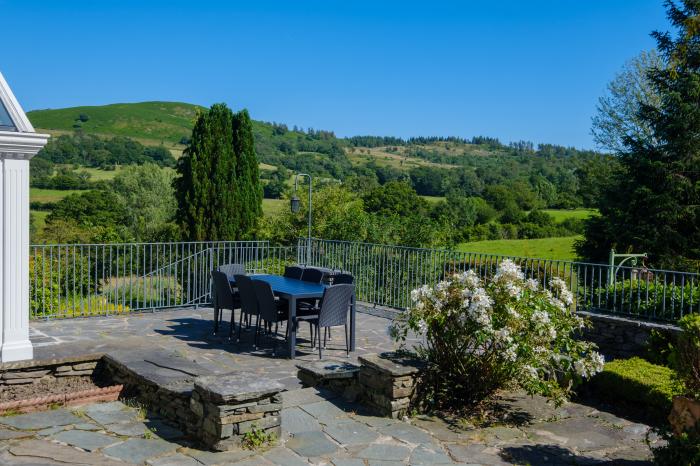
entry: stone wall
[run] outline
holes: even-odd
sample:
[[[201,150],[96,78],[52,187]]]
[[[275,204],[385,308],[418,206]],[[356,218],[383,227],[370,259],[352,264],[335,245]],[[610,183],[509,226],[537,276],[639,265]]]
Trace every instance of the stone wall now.
[[[592,327],[584,331],[582,338],[597,344],[601,353],[605,355],[607,360],[621,358],[627,358],[635,356],[644,356],[647,351],[647,342],[652,330],[663,333],[674,339],[680,331],[678,327],[666,324],[637,320],[623,317],[579,311],[579,314],[591,320]]]
[[[0,391],[5,386],[29,384],[36,383],[42,380],[59,378],[74,377],[80,377],[91,378],[97,367],[102,355],[87,355],[75,358],[67,358],[52,360],[45,360],[25,361],[14,363],[7,363],[0,365]]]
[[[391,353],[365,355],[358,358],[361,365],[358,378],[361,389],[361,396],[364,403],[375,410],[379,415],[394,418],[401,418],[409,412],[411,405],[415,398],[416,392],[417,378],[423,365],[420,361],[401,357]]]

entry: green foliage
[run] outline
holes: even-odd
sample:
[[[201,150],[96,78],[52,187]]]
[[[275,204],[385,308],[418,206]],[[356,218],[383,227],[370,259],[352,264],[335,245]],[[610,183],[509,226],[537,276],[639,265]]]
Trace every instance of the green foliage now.
[[[178,204],[177,219],[183,230],[184,237],[190,240],[237,240],[246,238],[251,234],[261,213],[262,192],[259,185],[257,163],[252,145],[251,122],[245,111],[235,116],[225,104],[215,104],[207,111],[199,115],[192,133],[191,142],[177,165],[178,177],[174,182]]]
[[[647,74],[653,93],[658,95],[658,105],[641,101],[635,124],[650,128],[650,137],[634,133],[624,136],[624,149],[620,157],[622,169],[611,184],[604,188],[600,206],[601,217],[589,220],[586,230],[586,240],[577,246],[580,256],[594,260],[604,260],[612,246],[619,251],[648,252],[655,266],[696,271],[700,257],[700,206],[700,173],[697,169],[697,149],[700,145],[700,108],[697,97],[700,93],[700,29],[696,27],[700,4],[694,0],[686,0],[678,5],[667,1],[668,17],[676,30],[674,34],[654,32],[657,46],[663,60],[662,66],[651,68]]]
[[[658,466],[695,466],[700,464],[700,433],[695,431],[687,433],[683,433],[679,436],[675,436],[668,432],[663,438],[666,443],[660,447],[653,449],[654,460],[654,464]]]
[[[683,388],[676,380],[674,371],[668,367],[656,365],[638,357],[615,360],[605,364],[604,371],[592,378],[587,387],[596,396],[607,403],[620,403],[632,406],[643,406],[650,418],[659,422],[664,422],[671,409],[672,397],[683,393]]]
[[[95,225],[106,226],[111,226],[122,225],[126,222],[127,216],[126,208],[119,198],[113,193],[109,191],[90,190],[79,194],[72,194],[56,203],[48,217],[46,222],[50,223],[58,220],[69,221],[75,221],[78,225],[89,226]]]
[[[684,303],[684,312],[695,303],[700,302],[700,287],[681,286],[681,283],[666,283],[662,280],[657,280],[651,277],[647,279],[635,279],[615,280],[612,284],[601,287],[596,292],[600,297],[601,302],[606,304],[614,302],[617,308],[631,314],[645,315],[656,319],[675,320],[681,311],[681,303]],[[593,299],[597,300],[598,296]]]
[[[696,314],[688,314],[677,322],[682,331],[677,340],[671,356],[671,363],[677,372],[679,380],[683,383],[690,395],[696,399],[700,398],[700,315]]]
[[[154,241],[174,218],[177,207],[173,185],[174,171],[168,168],[161,168],[154,164],[145,164],[140,166],[128,166],[116,175],[111,184],[113,191],[118,197],[126,212],[126,225],[132,233],[136,241]]]
[[[273,432],[267,432],[263,429],[259,428],[253,423],[250,430],[243,434],[242,445],[243,448],[251,450],[256,450],[268,445],[273,445],[277,438]]]
[[[174,166],[175,160],[169,151],[162,147],[147,147],[129,137],[117,136],[110,139],[104,139],[97,136],[80,132],[72,135],[63,135],[50,139],[46,146],[37,154],[37,158],[46,160],[55,164],[79,164],[85,166],[102,168],[119,164],[139,164],[150,162],[163,166]]]

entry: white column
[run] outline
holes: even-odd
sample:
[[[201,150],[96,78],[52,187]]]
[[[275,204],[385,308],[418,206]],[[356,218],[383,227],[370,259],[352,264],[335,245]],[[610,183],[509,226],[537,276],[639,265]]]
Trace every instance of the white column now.
[[[0,301],[2,308],[2,322],[0,326],[0,362],[7,362],[33,358],[33,350],[29,337],[29,159],[11,159],[5,158],[2,162],[2,175],[0,179],[0,214],[2,218],[2,228],[0,232],[0,263],[2,267],[0,274]]]

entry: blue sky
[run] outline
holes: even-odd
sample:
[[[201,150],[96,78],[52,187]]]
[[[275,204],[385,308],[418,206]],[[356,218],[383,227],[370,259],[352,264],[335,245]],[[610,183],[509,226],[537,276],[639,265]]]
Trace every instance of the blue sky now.
[[[365,134],[403,136],[491,135],[504,141],[525,140],[593,148],[589,131],[597,99],[625,60],[654,45],[649,31],[669,28],[661,0],[633,0],[369,1],[149,1],[62,1],[0,0],[3,23],[0,68],[26,110],[149,100],[183,101],[205,105],[224,101],[234,108],[248,107],[253,118],[333,131],[342,136]]]

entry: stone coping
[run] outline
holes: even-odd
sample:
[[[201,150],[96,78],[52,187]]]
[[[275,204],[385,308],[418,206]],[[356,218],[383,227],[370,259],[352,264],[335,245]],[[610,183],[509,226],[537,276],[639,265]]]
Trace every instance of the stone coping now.
[[[104,355],[104,353],[89,353],[79,355],[59,358],[45,359],[37,359],[4,363],[0,363],[0,372],[24,369],[31,369],[39,367],[52,366],[56,366],[72,364],[84,362],[92,362],[99,361]]]
[[[299,371],[309,373],[313,376],[323,380],[336,379],[346,379],[353,378],[360,369],[359,365],[351,363],[347,361],[333,360],[304,362],[296,365]]]
[[[680,327],[672,324],[647,320],[636,319],[618,315],[600,313],[589,311],[576,311],[578,315],[584,316],[593,320],[602,320],[612,322],[618,322],[621,324],[629,326],[636,326],[671,332],[681,332]]]
[[[253,373],[247,372],[239,372],[227,374],[203,376],[197,377],[194,381],[195,390],[204,398],[216,404],[226,404],[232,402],[239,402],[262,398],[276,394],[285,389],[282,384],[274,380],[265,378]]]
[[[419,360],[391,352],[367,355],[358,357],[360,363],[390,374],[392,377],[401,377],[415,374],[425,367],[425,363]]]

